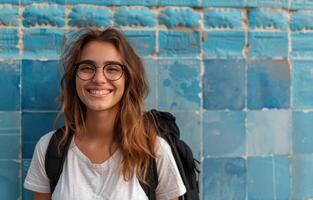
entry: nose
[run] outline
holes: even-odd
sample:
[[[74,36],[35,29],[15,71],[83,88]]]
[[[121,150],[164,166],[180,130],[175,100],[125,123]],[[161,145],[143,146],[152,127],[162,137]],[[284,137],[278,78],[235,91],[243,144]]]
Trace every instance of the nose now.
[[[102,83],[106,83],[108,81],[106,77],[105,77],[103,72],[103,68],[97,68],[93,78],[92,80],[93,82]]]

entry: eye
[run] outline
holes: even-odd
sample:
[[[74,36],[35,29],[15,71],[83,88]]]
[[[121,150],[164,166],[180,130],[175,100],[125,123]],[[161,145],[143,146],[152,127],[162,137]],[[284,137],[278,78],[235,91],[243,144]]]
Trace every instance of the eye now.
[[[93,65],[85,63],[83,63],[79,65],[78,69],[80,72],[87,73],[93,73],[95,68]]]
[[[116,64],[109,64],[108,66],[107,64],[105,68],[106,72],[111,73],[118,73],[122,71],[122,67],[120,65]]]

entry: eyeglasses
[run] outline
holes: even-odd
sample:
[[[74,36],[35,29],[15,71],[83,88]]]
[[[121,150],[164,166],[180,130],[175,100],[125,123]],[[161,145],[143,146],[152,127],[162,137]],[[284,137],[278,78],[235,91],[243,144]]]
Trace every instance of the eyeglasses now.
[[[106,63],[103,67],[97,67],[93,62],[89,61],[83,61],[74,65],[76,68],[76,73],[77,77],[85,81],[93,79],[96,73],[97,68],[102,68],[103,70],[103,74],[106,78],[107,79],[111,81],[116,81],[121,78],[123,74],[126,67],[126,66],[117,62],[110,62]]]

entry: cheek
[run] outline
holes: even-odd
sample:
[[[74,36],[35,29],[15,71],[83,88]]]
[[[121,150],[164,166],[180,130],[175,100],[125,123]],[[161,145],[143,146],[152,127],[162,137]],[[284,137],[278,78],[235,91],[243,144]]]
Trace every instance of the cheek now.
[[[122,80],[121,81],[119,85],[120,91],[122,96],[124,94],[125,90],[125,80],[124,79]]]

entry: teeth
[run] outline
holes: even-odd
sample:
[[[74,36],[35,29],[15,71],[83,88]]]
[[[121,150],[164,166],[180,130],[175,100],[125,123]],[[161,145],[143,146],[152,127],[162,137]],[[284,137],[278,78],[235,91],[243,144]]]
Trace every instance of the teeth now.
[[[94,95],[106,95],[110,93],[112,91],[108,90],[89,90],[89,94],[90,93]]]

